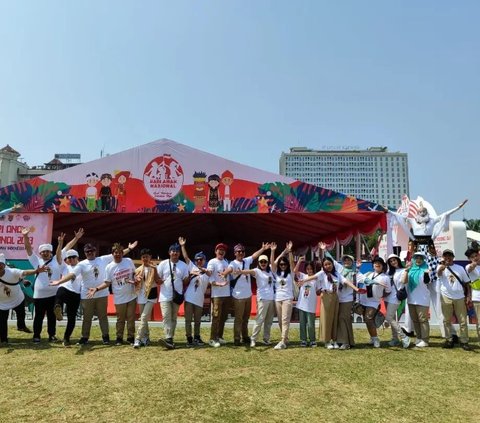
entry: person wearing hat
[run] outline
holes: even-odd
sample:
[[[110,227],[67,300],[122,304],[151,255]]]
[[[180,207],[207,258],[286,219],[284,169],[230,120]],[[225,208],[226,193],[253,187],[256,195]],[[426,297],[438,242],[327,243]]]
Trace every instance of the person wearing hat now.
[[[230,280],[232,298],[234,309],[234,346],[240,346],[242,342],[246,345],[249,345],[251,340],[248,334],[248,323],[251,312],[251,304],[252,292],[250,275],[237,274]],[[255,251],[251,256],[245,257],[245,247],[240,243],[234,246],[234,251],[235,259],[228,264],[226,276],[238,270],[250,269],[252,264],[265,250],[269,248],[269,244],[264,242],[259,250]]]
[[[97,292],[105,289],[111,286],[113,295],[117,319],[116,326],[116,345],[123,345],[125,323],[127,326],[127,342],[133,345],[135,334],[135,315],[137,295],[135,291],[135,266],[130,258],[124,258],[124,247],[119,243],[114,243],[111,249],[113,258],[113,261],[108,264],[105,269],[105,280],[99,285],[89,288],[87,298],[92,298]]]
[[[34,254],[30,241],[29,235],[31,228],[26,226],[22,231],[25,248],[29,261],[33,268],[47,266],[47,272],[43,272],[37,275],[34,284],[34,305],[35,309],[33,327],[33,343],[39,343],[41,339],[41,335],[44,317],[47,315],[47,329],[49,337],[49,342],[54,342],[58,340],[56,336],[56,319],[54,311],[55,298],[58,287],[51,285],[51,281],[60,278],[63,272],[65,274],[66,267],[62,259],[62,250],[65,234],[61,233],[58,237],[58,244],[55,256],[53,254],[53,248],[51,244],[41,244],[38,248],[39,255]]]
[[[188,267],[189,275],[189,282],[185,293],[184,314],[185,320],[185,329],[187,341],[187,347],[204,346],[205,344],[200,335],[201,321],[203,310],[205,295],[207,289],[210,283],[210,273],[206,267],[206,255],[201,251],[196,253],[192,262],[189,257],[186,248],[186,239],[180,236],[179,241],[184,259]],[[192,320],[194,323],[193,334],[192,331]]]
[[[412,266],[406,269],[402,278],[402,283],[406,285],[407,291],[407,301],[409,310],[409,314],[412,320],[416,337],[415,347],[420,348],[428,347],[430,330],[428,315],[428,310],[430,303],[430,292],[427,285],[430,281],[426,254],[419,252],[414,252],[412,259]]]
[[[375,325],[375,318],[379,309],[381,300],[385,293],[391,293],[390,278],[385,274],[386,268],[386,263],[382,258],[377,256],[372,260],[373,268],[373,272],[369,272],[365,274],[357,272],[357,283],[365,285],[365,289],[359,286],[358,297],[358,302],[360,305],[357,310],[362,315],[371,339],[370,343],[376,348],[380,348],[381,344],[377,333],[377,329]],[[362,261],[357,261],[357,268],[360,268]]]
[[[405,269],[399,256],[395,254],[390,254],[387,259],[388,269],[388,275],[390,278],[392,288],[389,296],[385,298],[386,313],[385,320],[391,327],[392,338],[388,345],[393,347],[402,344],[403,348],[408,348],[410,344],[410,338],[403,333],[397,320],[397,311],[401,301],[398,297],[398,293],[405,286],[402,282]]]
[[[227,319],[230,302],[230,287],[226,278],[228,266],[228,261],[224,258],[228,247],[225,243],[218,243],[215,248],[215,257],[210,260],[207,265],[207,269],[210,273],[211,292],[212,310],[211,329],[209,345],[215,348],[219,347],[227,342],[223,339],[224,333],[224,327]]]
[[[174,338],[177,321],[177,316],[180,304],[174,301],[174,290],[178,294],[183,295],[184,291],[184,286],[188,281],[189,272],[186,263],[179,259],[181,247],[178,243],[170,245],[168,253],[170,258],[162,261],[157,267],[157,271],[161,282],[159,301],[163,318],[164,338],[160,339],[160,343],[164,345],[167,349],[175,349]]]
[[[20,285],[22,279],[27,276],[40,274],[47,271],[47,266],[41,266],[34,269],[24,270],[11,268],[7,266],[4,254],[0,254],[0,345],[8,343],[8,319],[10,310],[19,307],[24,301],[24,295]]]
[[[105,281],[105,270],[107,265],[112,262],[114,258],[112,254],[97,256],[97,248],[91,243],[84,244],[84,251],[86,258],[78,263],[72,270],[60,279],[52,283],[59,285],[75,279],[80,276],[82,278],[80,295],[83,312],[83,319],[81,333],[81,337],[77,344],[83,346],[87,344],[90,336],[92,321],[95,314],[98,318],[99,324],[101,331],[103,344],[106,345],[110,344],[108,314],[107,314],[109,290],[103,290],[95,292],[93,296],[89,295],[90,288],[95,288],[101,283]],[[123,254],[127,254],[137,246],[138,242],[137,241],[129,243],[127,248],[123,250]]]
[[[445,339],[444,348],[453,348],[452,325],[451,320],[454,312],[458,320],[460,329],[460,342],[463,349],[468,351],[471,349],[468,343],[469,339],[468,335],[467,314],[466,304],[471,301],[470,279],[467,274],[464,268],[457,264],[454,264],[454,251],[447,249],[442,252],[442,260],[437,268],[437,272],[441,306],[443,317],[443,323],[445,331]]]
[[[253,269],[237,270],[233,272],[234,276],[239,274],[253,276],[256,278],[257,290],[257,310],[256,321],[254,325],[250,342],[250,347],[254,348],[259,334],[263,327],[263,343],[268,346],[271,345],[270,338],[271,328],[275,312],[274,291],[274,286],[275,276],[272,272],[269,263],[268,255],[261,254],[258,258],[258,267]],[[271,250],[271,255],[270,259],[274,260],[274,250]]]
[[[140,323],[137,329],[137,334],[133,346],[135,349],[139,348],[143,345],[145,346],[149,345],[150,341],[149,325],[148,324],[155,304],[158,300],[158,286],[161,282],[156,267],[152,262],[152,254],[150,249],[145,248],[140,250],[140,257],[142,264],[135,270],[135,275],[137,298],[137,304],[139,305],[140,317]]]
[[[466,270],[471,281],[472,281],[470,285],[471,291],[471,298],[475,312],[476,318],[476,327],[477,335],[480,341],[480,256],[479,251],[475,248],[470,248],[466,250],[465,255],[471,262],[466,266]]]

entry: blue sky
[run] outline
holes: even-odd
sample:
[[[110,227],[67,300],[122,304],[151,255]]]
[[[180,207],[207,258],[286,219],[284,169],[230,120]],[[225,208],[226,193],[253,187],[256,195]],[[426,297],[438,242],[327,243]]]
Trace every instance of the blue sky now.
[[[480,198],[477,191],[477,144],[480,133],[479,1],[249,1],[49,1],[0,1],[0,145],[11,144],[31,166],[52,160],[54,153],[81,153],[83,162],[98,158],[102,149],[111,154],[164,137],[253,166],[277,173],[280,154],[295,145],[317,148],[324,146],[383,146],[409,154],[411,198],[422,195],[441,213],[469,197],[470,202],[455,218],[480,218]]]

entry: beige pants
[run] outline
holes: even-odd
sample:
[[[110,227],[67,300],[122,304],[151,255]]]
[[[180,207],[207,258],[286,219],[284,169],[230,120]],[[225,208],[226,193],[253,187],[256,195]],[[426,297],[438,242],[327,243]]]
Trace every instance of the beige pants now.
[[[290,323],[292,312],[292,300],[285,300],[281,301],[275,301],[276,310],[278,319],[278,323],[280,328],[281,334],[281,341],[287,344],[288,342],[288,338]]]
[[[194,322],[194,330],[193,332],[195,337],[200,337],[200,332],[201,318],[203,314],[203,307],[201,307],[189,302],[185,302],[184,307],[185,327],[186,337],[192,337],[192,319]]]
[[[164,301],[160,303],[163,318],[164,334],[165,339],[173,339],[174,337],[177,321],[177,317],[179,305],[171,301]]]
[[[331,292],[323,292],[321,300],[320,325],[319,330],[319,340],[326,343],[332,340],[337,341],[338,312],[339,308],[339,302],[337,293]]]
[[[442,294],[440,299],[443,317],[443,321],[445,332],[445,339],[452,341],[452,325],[451,321],[454,311],[458,320],[460,328],[460,343],[468,343],[467,311],[464,298],[456,300],[451,299],[443,295]]]
[[[270,342],[270,336],[273,319],[275,312],[275,304],[274,300],[257,300],[257,315],[251,338],[254,340],[256,340],[261,330],[263,324],[263,339]]]
[[[109,326],[107,312],[108,301],[108,297],[99,297],[101,298],[82,299],[81,301],[83,312],[82,337],[88,339],[90,335],[92,321],[95,314],[98,318],[103,338],[109,336]]]
[[[155,303],[153,302],[147,302],[147,303],[139,305],[141,315],[140,316],[140,324],[137,331],[137,335],[136,339],[141,340],[144,338],[149,338],[149,328],[148,323],[151,318],[151,314]]]
[[[234,322],[234,341],[240,341],[241,337],[244,341],[248,339],[248,324],[250,316],[251,310],[251,298],[239,299],[233,298],[234,311],[235,315]]]
[[[116,325],[116,335],[117,339],[123,339],[124,331],[125,327],[125,323],[127,323],[127,339],[133,339],[135,335],[135,318],[136,302],[136,298],[126,303],[120,304],[115,304],[117,320]]]
[[[417,340],[421,340],[429,343],[429,332],[428,307],[419,305],[408,304],[410,316],[412,320]]]

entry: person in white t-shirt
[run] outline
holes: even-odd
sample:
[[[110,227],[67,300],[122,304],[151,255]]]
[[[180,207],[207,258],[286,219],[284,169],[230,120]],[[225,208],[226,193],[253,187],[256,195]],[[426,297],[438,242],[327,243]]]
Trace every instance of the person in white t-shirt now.
[[[242,274],[256,277],[257,291],[257,315],[255,324],[253,328],[250,344],[250,347],[255,347],[257,338],[263,328],[263,343],[268,346],[271,345],[270,338],[271,328],[275,312],[274,287],[275,275],[271,272],[267,255],[261,255],[258,259],[258,267],[254,269],[244,270],[236,270],[233,275]],[[274,250],[271,250],[271,260],[274,260]]]
[[[317,297],[320,293],[320,284],[316,279],[305,281],[308,277],[313,277],[316,273],[316,263],[312,261],[305,264],[305,273],[300,272],[300,267],[305,261],[305,257],[301,255],[295,267],[294,272],[298,280],[300,287],[299,294],[296,307],[299,311],[300,347],[316,347],[317,345],[316,341],[315,326],[317,301]]]
[[[243,343],[248,346],[251,340],[248,334],[248,323],[251,312],[251,304],[252,292],[250,275],[245,275],[239,274],[232,277],[230,281],[235,316],[234,321],[234,345],[239,346]],[[261,248],[248,257],[245,257],[245,247],[240,243],[234,246],[234,251],[235,259],[229,263],[226,274],[227,275],[237,270],[241,270],[250,269],[252,264],[265,250],[269,248],[269,244],[263,243]]]
[[[126,322],[127,326],[127,342],[133,345],[135,334],[135,319],[136,301],[137,295],[135,291],[135,266],[133,262],[130,258],[124,258],[123,255],[124,248],[119,242],[112,245],[112,251],[113,261],[108,264],[105,269],[105,278],[104,282],[97,286],[88,289],[87,298],[92,299],[96,293],[105,289],[111,286],[113,295],[117,318],[116,327],[116,345],[122,345]]]
[[[169,246],[169,259],[163,261],[158,265],[157,270],[159,277],[162,281],[160,289],[160,293],[159,300],[163,318],[164,332],[164,338],[160,339],[160,343],[168,349],[175,349],[174,338],[178,312],[181,303],[177,298],[184,293],[184,287],[188,281],[188,269],[186,263],[179,259],[181,246],[177,243]]]
[[[6,260],[4,254],[0,254],[0,345],[8,343],[8,321],[9,311],[19,306],[24,300],[24,295],[20,286],[21,280],[26,276],[33,275],[37,275],[48,270],[46,266],[41,266],[35,269],[23,270],[9,268],[11,267],[6,266]]]
[[[460,329],[459,334],[460,344],[464,350],[470,351],[467,320],[467,311],[466,304],[471,302],[471,297],[470,280],[464,268],[457,264],[454,264],[454,251],[447,249],[442,252],[442,259],[437,269],[438,283],[441,299],[440,297],[445,333],[445,339],[444,348],[453,348],[452,329],[452,325],[451,320],[454,312],[458,320]]]
[[[137,330],[137,334],[134,344],[134,348],[139,348],[143,345],[146,346],[150,344],[148,320],[150,320],[154,305],[158,300],[158,286],[161,282],[156,267],[152,262],[152,255],[150,249],[145,248],[140,251],[142,264],[135,270],[135,279],[138,285],[136,287],[137,295],[137,303],[140,309],[140,324]]]
[[[372,260],[373,268],[373,272],[369,272],[365,274],[358,272],[357,275],[358,299],[359,307],[354,311],[358,314],[362,315],[368,331],[371,338],[370,342],[374,348],[380,348],[381,345],[379,340],[375,323],[375,319],[384,293],[391,293],[390,278],[385,274],[386,268],[386,263],[382,258],[377,256]],[[362,264],[360,259],[357,263],[358,270]]]
[[[430,281],[428,266],[426,262],[427,256],[423,253],[417,252],[413,254],[411,267],[406,268],[402,278],[402,282],[407,285],[407,298],[409,313],[413,323],[416,337],[415,347],[420,348],[428,347],[430,326],[429,328],[428,311],[430,303],[430,292],[427,285]]]
[[[110,345],[108,314],[107,316],[109,290],[103,290],[97,293],[89,299],[88,294],[90,288],[95,288],[101,283],[105,281],[105,270],[107,265],[113,261],[113,254],[108,254],[97,257],[97,249],[93,244],[87,243],[84,247],[84,251],[86,258],[73,268],[71,273],[67,274],[60,279],[54,282],[54,284],[62,284],[75,279],[81,275],[82,280],[80,293],[83,312],[83,320],[82,324],[81,337],[78,344],[82,346],[87,345],[89,340],[93,316],[97,315],[102,335],[102,341],[104,345]],[[137,241],[129,244],[127,248],[123,251],[124,255],[128,253],[137,246]]]
[[[204,346],[205,344],[200,335],[201,319],[203,314],[205,294],[210,283],[210,273],[206,267],[206,255],[202,252],[197,252],[194,257],[194,261],[191,261],[186,250],[186,239],[180,236],[179,241],[184,259],[188,267],[189,273],[189,282],[185,294],[184,313],[185,311],[185,329],[187,341],[187,347]],[[193,336],[192,335],[192,319],[194,323]]]
[[[51,281],[60,278],[65,269],[61,253],[65,234],[62,233],[58,238],[58,245],[55,256],[53,254],[53,248],[51,244],[42,244],[38,246],[39,256],[33,253],[29,235],[31,228],[27,227],[22,230],[25,248],[29,261],[33,268],[46,265],[48,271],[37,275],[34,285],[34,301],[35,311],[33,327],[33,343],[39,343],[42,330],[43,322],[45,315],[47,316],[47,329],[49,337],[49,342],[55,342],[58,340],[56,336],[56,317],[54,313],[55,297],[58,287],[50,285]]]
[[[215,348],[219,347],[227,342],[223,339],[225,323],[227,319],[230,302],[230,286],[226,278],[228,266],[228,261],[224,258],[228,247],[225,243],[218,243],[215,248],[215,257],[208,262],[207,269],[210,273],[211,292],[212,310],[211,329],[209,345]]]
[[[480,341],[480,256],[479,251],[473,248],[469,248],[465,253],[470,262],[466,267],[466,271],[471,281],[470,288],[471,286],[471,298],[475,312],[476,318],[476,327],[477,335]]]
[[[275,275],[275,303],[279,326],[281,333],[281,341],[273,348],[279,350],[287,348],[289,337],[288,339],[291,318],[294,295],[293,290],[294,279],[292,273],[294,266],[292,249],[294,244],[291,241],[287,242],[285,250],[272,263],[272,271]],[[276,243],[270,243],[271,250],[275,251],[277,247]]]

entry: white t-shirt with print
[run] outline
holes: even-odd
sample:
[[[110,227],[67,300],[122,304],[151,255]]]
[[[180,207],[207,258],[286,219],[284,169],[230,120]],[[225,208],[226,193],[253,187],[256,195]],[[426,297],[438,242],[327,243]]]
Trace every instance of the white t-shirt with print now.
[[[251,280],[249,275],[240,275],[237,280],[235,286],[232,291],[232,297],[238,299],[244,299],[252,297]],[[228,267],[234,271],[239,270],[249,270],[254,258],[250,257],[243,259],[244,264],[242,264],[242,261],[234,260],[230,262]],[[232,278],[233,279],[238,278],[233,273]]]
[[[80,262],[73,268],[73,272],[77,277],[82,276],[81,289],[81,299],[87,299],[87,296],[89,288],[95,288],[105,281],[105,270],[107,265],[113,261],[113,257],[112,253],[107,255],[99,256],[92,260],[85,259]],[[106,297],[110,294],[108,289],[103,289],[95,293],[93,298],[99,298]]]
[[[0,282],[0,310],[9,310],[14,308],[18,306],[24,299],[24,295],[19,284],[13,285],[8,285]],[[4,275],[0,277],[3,280],[8,283],[14,284],[20,281],[22,278],[23,271],[19,269],[12,269],[6,266]]]
[[[379,304],[384,292],[391,292],[390,278],[384,273],[378,274],[374,272],[370,272],[365,274],[361,273],[357,273],[357,283],[364,284],[368,278],[373,281],[372,292],[373,296],[369,298],[367,293],[363,294],[358,294],[358,300],[361,305],[368,307],[378,308]]]
[[[391,280],[390,278],[391,291],[389,296],[384,299],[388,303],[395,304],[399,304],[400,302],[397,298],[397,291],[404,287],[404,283],[403,285],[402,280],[405,270],[406,269],[401,268],[397,268],[396,270],[395,268],[395,274],[394,272],[393,277]],[[392,279],[393,279],[393,286],[392,283]]]
[[[191,278],[186,291],[185,292],[185,301],[200,307],[203,307],[205,295],[207,289],[210,282],[209,276],[205,273],[200,275],[191,277]],[[200,272],[197,266],[190,262],[188,268],[190,272]]]
[[[420,275],[418,284],[414,290],[411,292],[408,286],[408,281],[406,286],[407,288],[407,295],[408,293],[407,300],[408,304],[425,306],[430,307],[430,291],[427,284],[424,283],[424,273],[421,273]]]
[[[480,279],[480,266],[477,265],[472,271],[467,274],[472,282],[478,279]],[[472,301],[476,302],[480,302],[480,290],[475,289],[471,288]],[[480,317],[476,317],[479,318],[480,318]]]
[[[129,258],[124,258],[118,263],[114,261],[108,264],[105,270],[105,282],[111,283],[114,301],[114,304],[124,304],[129,302],[136,298],[134,283],[134,279],[135,267],[133,261]]]
[[[271,271],[267,272],[262,270],[258,268],[254,268],[255,273],[257,288],[257,295],[256,293],[257,300],[268,301],[274,300],[275,296],[274,295],[274,283],[275,277]]]
[[[59,286],[50,286],[50,281],[59,280],[66,269],[65,263],[59,264],[55,256],[53,256],[51,261],[42,259],[42,258],[34,254],[33,254],[27,258],[34,269],[40,266],[42,266],[49,261],[48,265],[49,271],[39,273],[35,280],[34,287],[34,292],[33,299],[47,298],[55,296]]]
[[[303,311],[311,313],[315,313],[317,305],[317,296],[316,291],[320,289],[320,282],[316,279],[303,283],[299,290],[299,294],[298,299],[296,304],[296,308]],[[298,275],[300,282],[309,276],[304,273],[299,272]]]
[[[188,278],[189,275],[188,268],[185,262],[179,260],[174,264],[170,259],[166,259],[159,264],[157,268],[158,275],[164,281],[161,285],[159,298],[159,302],[173,301],[173,285],[178,294],[183,294],[183,280]],[[174,279],[173,284],[171,278],[172,274]]]
[[[441,295],[454,300],[460,299],[464,298],[464,292],[463,287],[461,283],[457,278],[466,283],[471,281],[467,274],[464,268],[457,264],[450,265],[451,272],[447,267],[441,276],[438,275],[438,271],[437,269],[438,282],[440,290]],[[458,277],[458,278],[454,276],[454,272]]]
[[[275,301],[293,300],[294,297],[293,292],[293,280],[291,271],[286,277],[284,271],[281,271],[275,274]]]
[[[226,297],[230,297],[230,284],[228,283],[224,286],[217,286],[213,283],[218,281],[223,283],[224,279],[220,275],[220,273],[224,272],[227,268],[229,264],[225,259],[221,260],[214,258],[208,262],[207,266],[207,270],[211,272],[210,281],[212,283],[211,288],[211,298]]]

